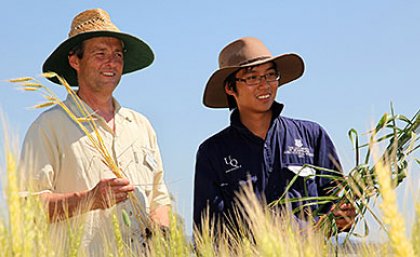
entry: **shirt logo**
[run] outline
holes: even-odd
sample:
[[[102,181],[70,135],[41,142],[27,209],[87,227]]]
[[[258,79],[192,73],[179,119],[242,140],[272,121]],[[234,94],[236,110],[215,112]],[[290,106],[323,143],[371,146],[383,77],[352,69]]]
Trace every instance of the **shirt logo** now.
[[[294,139],[295,145],[293,146],[287,146],[287,150],[283,152],[285,153],[283,154],[296,155],[300,158],[304,158],[305,156],[312,157],[315,155],[309,151],[311,150],[307,147],[304,147],[303,143],[301,139]]]
[[[240,168],[241,168],[241,166],[238,162],[237,159],[233,158],[229,155],[229,156],[224,158],[224,160],[226,164],[227,165],[231,167],[230,169],[229,167],[229,169],[224,172],[227,173],[228,173],[236,170]]]

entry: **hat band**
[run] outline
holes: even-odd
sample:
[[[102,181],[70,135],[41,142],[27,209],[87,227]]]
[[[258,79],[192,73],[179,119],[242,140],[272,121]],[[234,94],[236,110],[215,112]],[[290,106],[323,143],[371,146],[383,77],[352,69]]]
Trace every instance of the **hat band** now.
[[[246,62],[239,63],[239,66],[247,65],[247,64],[262,60],[268,59],[272,56],[260,56],[262,57],[258,57],[250,60],[244,61]]]

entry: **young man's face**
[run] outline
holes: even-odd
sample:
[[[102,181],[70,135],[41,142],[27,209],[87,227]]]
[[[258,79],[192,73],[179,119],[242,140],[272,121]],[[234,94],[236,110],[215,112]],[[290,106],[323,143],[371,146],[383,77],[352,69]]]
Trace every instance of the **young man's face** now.
[[[250,68],[243,68],[236,73],[236,93],[232,88],[225,87],[226,93],[234,97],[236,101],[239,110],[241,114],[250,113],[261,113],[269,111],[275,99],[279,83],[278,80],[267,82],[267,77],[272,78],[274,74],[278,74],[274,67],[273,63],[266,63]],[[251,85],[246,83],[245,80],[251,81],[255,80],[260,82]],[[259,76],[266,76],[265,78]]]
[[[84,51],[81,59],[75,55],[71,55],[69,58],[69,63],[77,72],[80,90],[87,90],[92,93],[96,93],[99,92],[112,94],[113,91],[117,86],[121,78],[124,60],[123,59],[123,51],[122,42],[118,39],[110,37],[94,37],[96,38],[89,39],[83,42]]]

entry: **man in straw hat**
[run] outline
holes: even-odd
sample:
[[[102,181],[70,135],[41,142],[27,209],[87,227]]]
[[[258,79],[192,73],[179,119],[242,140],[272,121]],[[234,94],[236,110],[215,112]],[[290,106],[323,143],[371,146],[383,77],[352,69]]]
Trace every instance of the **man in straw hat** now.
[[[334,145],[325,130],[316,123],[309,121],[288,118],[281,115],[283,105],[275,101],[278,87],[297,79],[304,73],[304,62],[297,54],[286,54],[274,57],[260,40],[250,37],[246,37],[237,40],[224,47],[219,56],[219,69],[213,73],[207,83],[204,93],[204,105],[211,108],[228,108],[233,109],[228,127],[204,141],[200,146],[197,155],[195,174],[194,205],[194,223],[200,230],[203,217],[208,207],[209,218],[216,219],[216,223],[237,222],[233,220],[228,220],[232,214],[236,195],[242,185],[251,183],[256,194],[268,203],[274,202],[283,196],[289,199],[300,199],[327,195],[332,182],[324,176],[332,173],[304,166],[306,164],[333,170],[340,170],[340,166]],[[334,211],[338,228],[342,230],[348,229],[354,223],[355,211],[353,205],[345,204],[320,206],[312,203],[310,210],[315,211],[322,207],[326,211]],[[303,200],[292,204],[293,209],[308,202]],[[285,192],[288,185],[292,186]]]
[[[112,206],[117,204],[117,208],[123,206],[128,216],[132,218],[134,210],[127,200],[129,192],[134,192],[141,206],[141,210],[148,215],[153,222],[162,226],[168,226],[169,221],[168,216],[171,200],[163,179],[163,169],[155,132],[147,119],[139,113],[121,106],[113,97],[113,92],[119,83],[121,75],[148,67],[153,62],[154,56],[150,47],[137,37],[121,32],[111,21],[108,13],[101,9],[91,9],[78,14],[72,22],[68,39],[59,45],[46,60],[43,66],[43,72],[52,71],[63,77],[71,86],[78,87],[77,93],[88,112],[92,114],[105,145],[115,162],[123,172],[125,178],[117,178],[104,163],[102,157],[89,141],[87,137],[60,107],[56,106],[41,114],[28,130],[25,140],[22,157],[27,184],[32,186],[31,190],[37,191],[48,204],[50,219],[65,230],[68,226],[67,222],[56,221],[70,216],[72,221],[81,216],[86,222],[84,226],[85,232],[82,242],[93,253],[99,254],[105,247],[100,243],[103,237],[114,238],[112,223],[110,219],[115,211]],[[132,219],[129,234],[130,244],[139,240],[145,227],[136,228]],[[64,103],[79,118],[80,111],[73,99],[68,96]],[[52,82],[59,83],[54,77]]]

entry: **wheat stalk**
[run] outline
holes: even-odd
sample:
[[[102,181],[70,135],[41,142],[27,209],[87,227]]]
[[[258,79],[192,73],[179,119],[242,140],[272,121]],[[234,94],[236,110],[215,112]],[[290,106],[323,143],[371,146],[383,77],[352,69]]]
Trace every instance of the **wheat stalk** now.
[[[390,239],[391,246],[395,255],[396,256],[403,257],[414,256],[414,252],[413,247],[408,239],[405,234],[406,232],[404,219],[398,211],[396,196],[392,183],[391,178],[391,173],[388,167],[385,167],[381,161],[376,165],[375,171],[378,176],[378,181],[383,201],[380,205],[383,215],[383,220],[385,224],[389,226],[388,230],[388,234]]]
[[[420,202],[418,202],[415,207],[416,213],[416,218],[412,228],[412,244],[414,248],[414,253],[415,251],[416,256],[420,256]]]

